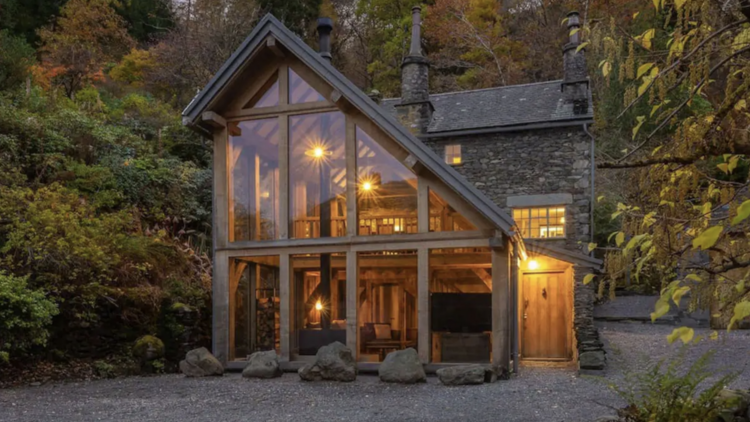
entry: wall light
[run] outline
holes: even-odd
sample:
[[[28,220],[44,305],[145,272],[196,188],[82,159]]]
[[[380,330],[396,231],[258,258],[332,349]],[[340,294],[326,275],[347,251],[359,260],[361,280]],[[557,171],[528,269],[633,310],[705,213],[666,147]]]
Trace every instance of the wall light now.
[[[539,269],[539,264],[536,260],[532,259],[529,262],[528,260],[527,268],[530,270],[535,270]]]
[[[315,305],[315,309],[319,311],[321,311],[323,308],[323,306],[320,300],[318,300]]]

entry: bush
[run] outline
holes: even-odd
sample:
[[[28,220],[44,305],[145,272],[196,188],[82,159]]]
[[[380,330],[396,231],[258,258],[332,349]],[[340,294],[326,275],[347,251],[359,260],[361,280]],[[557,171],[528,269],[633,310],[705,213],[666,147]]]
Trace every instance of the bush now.
[[[0,271],[0,361],[8,361],[11,353],[25,350],[34,345],[45,345],[49,335],[47,327],[58,312],[56,304],[47,298],[45,293],[40,290],[33,290],[28,287],[26,278],[10,276]]]
[[[703,355],[694,363],[685,369],[684,351],[670,361],[662,360],[640,373],[627,374],[622,387],[610,383],[610,388],[617,392],[629,405],[619,411],[620,420],[628,422],[703,422],[719,420],[724,410],[731,405],[723,396],[722,392],[737,377],[736,373],[725,375],[709,385],[705,385],[714,373],[707,368],[714,352],[709,352]]]

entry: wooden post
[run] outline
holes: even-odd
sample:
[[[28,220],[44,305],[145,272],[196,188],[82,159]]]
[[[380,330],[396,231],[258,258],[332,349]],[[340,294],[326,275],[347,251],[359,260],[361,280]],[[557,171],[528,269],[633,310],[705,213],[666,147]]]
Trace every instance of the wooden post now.
[[[520,338],[519,315],[519,305],[520,301],[519,290],[519,249],[517,244],[514,244],[512,249],[511,264],[511,293],[510,297],[511,303],[511,314],[510,318],[512,322],[511,326],[512,338],[512,346],[513,374],[518,375],[519,371],[520,355],[519,357]]]
[[[290,192],[289,185],[289,147],[288,124],[288,115],[281,115],[279,118],[279,164],[280,173],[279,202],[280,214],[278,223],[279,227],[278,239],[288,239],[290,226],[289,219],[290,212],[289,207],[289,196]]]
[[[213,151],[214,149],[213,166],[213,232],[214,248],[218,249],[227,247],[228,232],[229,230],[228,213],[228,202],[227,198],[228,184],[227,172],[229,167],[229,162],[227,158],[227,147],[228,141],[227,132],[227,128],[214,130]]]
[[[509,369],[510,356],[509,307],[510,257],[508,247],[501,249],[492,249],[492,361],[493,365],[498,366],[506,370]]]
[[[347,213],[346,221],[347,227],[346,231],[348,236],[356,236],[358,232],[357,201],[356,193],[357,179],[356,154],[357,143],[356,140],[356,127],[352,119],[346,115],[346,134],[345,143],[346,165],[346,178],[347,182],[346,189]]]
[[[213,280],[212,292],[213,300],[213,319],[212,323],[213,331],[213,339],[212,348],[214,356],[222,363],[226,365],[229,355],[229,265],[229,258],[225,252],[217,251],[214,255]]]
[[[431,346],[430,343],[430,327],[429,323],[430,319],[429,310],[429,249],[425,248],[419,248],[418,253],[417,290],[418,296],[417,301],[418,323],[418,352],[421,363],[429,363]]]
[[[353,351],[355,359],[357,359],[359,350],[358,345],[358,335],[359,331],[358,326],[358,299],[357,295],[358,289],[357,282],[359,270],[358,267],[357,252],[349,251],[346,255],[346,325],[347,329],[346,340],[346,345]]]
[[[290,324],[292,307],[291,306],[291,296],[290,259],[289,253],[280,254],[280,353],[280,357],[282,361],[290,361]]]
[[[429,232],[429,221],[430,217],[429,212],[429,187],[425,180],[420,178],[417,183],[418,198],[418,220],[417,224],[419,233],[425,233]]]

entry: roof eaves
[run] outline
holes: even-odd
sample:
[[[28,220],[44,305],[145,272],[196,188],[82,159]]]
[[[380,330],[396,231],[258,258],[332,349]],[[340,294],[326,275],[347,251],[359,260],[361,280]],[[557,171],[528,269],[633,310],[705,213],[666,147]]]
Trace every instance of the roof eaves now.
[[[580,252],[572,251],[567,249],[561,248],[544,243],[546,241],[540,240],[525,239],[524,241],[526,245],[527,252],[544,255],[574,264],[595,269],[600,269],[602,265],[602,260],[591,257]]]
[[[443,131],[430,131],[424,135],[420,135],[419,138],[424,139],[460,136],[474,135],[532,130],[540,130],[554,128],[578,126],[580,125],[594,123],[592,115],[581,118],[553,121],[536,122],[511,125],[495,126],[479,128],[462,129]]]

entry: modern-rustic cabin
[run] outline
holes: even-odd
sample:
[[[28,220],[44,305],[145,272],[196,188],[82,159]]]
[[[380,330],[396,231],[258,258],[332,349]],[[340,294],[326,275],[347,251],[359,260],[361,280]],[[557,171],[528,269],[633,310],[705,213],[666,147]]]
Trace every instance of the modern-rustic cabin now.
[[[399,120],[357,88],[331,65],[328,47],[330,20],[320,19],[321,52],[315,52],[269,14],[184,111],[185,123],[214,141],[214,197],[213,353],[230,368],[242,368],[251,352],[275,349],[287,369],[311,359],[320,347],[338,340],[350,347],[363,368],[374,367],[391,351],[413,347],[425,364],[490,362],[506,369],[521,358],[574,362],[581,351],[581,335],[593,330],[592,316],[573,303],[592,301],[591,291],[580,282],[599,262],[579,252],[523,239],[522,232],[510,216],[415,136],[418,124],[424,105],[416,101],[399,105]],[[403,70],[406,76],[427,72],[419,48],[419,10],[415,13],[416,52],[405,60]],[[561,211],[560,220],[543,223],[545,232],[562,234],[565,214]]]

